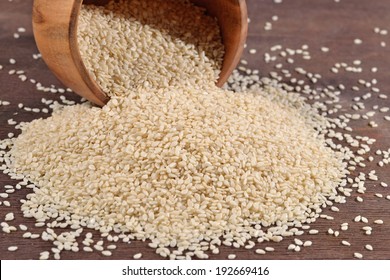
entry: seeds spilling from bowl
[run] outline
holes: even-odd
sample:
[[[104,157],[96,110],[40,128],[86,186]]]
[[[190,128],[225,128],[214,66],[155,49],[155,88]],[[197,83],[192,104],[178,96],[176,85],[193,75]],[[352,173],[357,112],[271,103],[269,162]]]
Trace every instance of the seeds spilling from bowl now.
[[[233,74],[223,90],[215,86],[223,56],[223,48],[217,24],[199,8],[190,8],[187,1],[133,1],[112,1],[105,7],[83,6],[79,21],[79,46],[85,65],[101,87],[111,98],[106,107],[97,108],[88,103],[66,106],[54,106],[50,117],[16,125],[23,131],[18,137],[2,140],[0,144],[4,172],[33,190],[22,202],[23,216],[36,219],[36,226],[45,228],[37,237],[23,226],[24,238],[40,238],[54,243],[53,257],[59,260],[62,250],[79,252],[78,238],[86,231],[96,230],[109,241],[147,240],[160,256],[176,259],[208,258],[209,254],[218,254],[221,245],[250,249],[265,241],[281,242],[285,237],[302,235],[307,229],[309,234],[319,234],[309,226],[319,218],[333,219],[321,212],[329,205],[332,212],[340,212],[335,203],[345,203],[352,190],[346,184],[356,184],[356,190],[364,192],[365,175],[354,178],[350,173],[362,162],[359,154],[374,141],[370,138],[358,139],[335,131],[341,129],[349,130],[346,119],[328,118],[323,112],[325,106],[337,101],[337,94],[328,90],[321,96],[329,102],[307,105],[307,98],[293,92],[303,85],[299,80],[296,88],[276,82],[278,73],[270,73],[276,80],[258,77],[258,72],[246,68],[246,60]],[[103,256],[110,257],[116,245],[104,246],[103,241],[95,242],[89,231],[82,242],[84,252],[100,251]],[[293,243],[286,246],[288,250],[298,252],[313,245],[313,241],[295,238]],[[298,51],[275,46],[274,51],[281,50],[285,57],[294,52],[310,57],[306,46]],[[4,232],[13,232],[11,212],[2,226]],[[264,249],[254,248],[256,254],[262,255],[276,250],[267,244]],[[298,72],[313,80],[321,77],[297,68]],[[348,145],[334,144],[344,137],[351,146],[359,149],[355,153]],[[329,227],[327,233],[336,237],[341,233]],[[41,259],[50,258],[50,252],[46,251],[40,254]],[[356,222],[368,223],[368,219],[360,215]],[[348,230],[348,223],[343,223],[340,231]],[[137,253],[132,257],[139,260],[143,253]],[[355,252],[355,258],[364,258],[361,253]],[[364,227],[365,232],[371,233],[372,227]],[[228,259],[235,259],[237,254],[229,254]],[[268,53],[267,62],[275,60]],[[9,251],[16,251],[19,247],[11,246]],[[377,175],[370,173],[367,177],[374,179]],[[340,244],[350,246],[344,239]],[[367,250],[373,250],[368,243]]]
[[[85,64],[91,75],[109,96],[127,96],[129,91],[142,87],[146,88],[181,87],[209,87],[216,83],[221,68],[224,52],[219,28],[216,19],[206,15],[204,9],[193,5],[188,1],[164,0],[152,1],[129,1],[111,2],[106,6],[99,7],[86,4],[80,12],[78,31],[79,48]]]

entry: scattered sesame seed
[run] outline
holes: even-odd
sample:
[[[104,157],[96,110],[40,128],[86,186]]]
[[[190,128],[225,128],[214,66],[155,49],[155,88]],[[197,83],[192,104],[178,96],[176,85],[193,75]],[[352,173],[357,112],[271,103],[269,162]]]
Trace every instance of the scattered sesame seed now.
[[[10,246],[9,248],[8,246],[8,251],[14,252],[14,251],[18,250],[18,247],[16,246]]]
[[[335,206],[332,206],[331,209],[331,211],[338,212],[339,212],[339,208]]]
[[[354,253],[354,257],[358,259],[362,259],[363,257],[364,256],[360,253],[356,252]]]
[[[302,246],[304,243],[299,239],[295,238],[294,241],[296,245]]]
[[[29,228],[28,227],[22,224],[19,225],[20,230],[25,231]]]
[[[10,212],[12,213],[7,213],[5,217],[5,221],[10,221],[14,220],[14,213]]]
[[[296,247],[296,245],[294,244],[290,244],[287,249],[290,250],[294,250]]]
[[[359,215],[354,218],[354,222],[360,222],[362,218],[361,215]]]
[[[102,255],[107,256],[112,256],[112,252],[107,250],[103,250],[102,252],[101,250]]]
[[[327,47],[321,47],[321,51],[327,53],[325,52],[329,52],[330,49]]]
[[[262,249],[256,249],[255,252],[257,254],[262,255],[266,254],[266,251]]]

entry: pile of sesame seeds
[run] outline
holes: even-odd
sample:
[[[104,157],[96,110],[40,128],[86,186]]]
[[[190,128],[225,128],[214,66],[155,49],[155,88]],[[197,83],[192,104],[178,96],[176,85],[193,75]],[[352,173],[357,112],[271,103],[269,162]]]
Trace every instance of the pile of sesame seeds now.
[[[241,67],[241,71],[245,70],[245,75],[235,73],[230,82],[230,87],[240,91],[240,89],[245,91],[249,88],[261,95],[267,95],[268,91],[260,92],[258,91],[270,84],[273,89],[279,86],[288,91],[300,91],[307,100],[300,99],[288,94],[292,98],[279,100],[289,106],[293,106],[304,112],[311,108],[301,107],[302,101],[315,101],[313,106],[326,115],[331,115],[337,113],[342,109],[338,103],[336,87],[313,91],[304,84],[299,79],[290,81],[289,85],[281,84],[282,79],[292,74],[281,67],[275,69],[281,69],[281,74],[271,74],[275,79],[260,78],[256,70],[245,69],[245,61]],[[352,172],[361,168],[367,163],[365,159],[368,155],[376,159],[380,156],[383,167],[386,165],[390,151],[379,150],[374,153],[368,148],[374,144],[374,140],[364,136],[343,135],[353,133],[352,114],[338,120],[329,117],[330,126],[322,121],[317,125],[321,128],[321,133],[335,140],[346,138],[351,148],[334,144],[327,139],[327,143],[334,149],[343,149],[343,153],[350,156],[348,169]],[[81,243],[75,239],[82,237],[83,230],[74,228],[69,234],[60,234],[51,228],[67,227],[66,216],[58,221],[47,223],[38,215],[36,227],[46,224],[50,227],[40,235],[25,232],[27,238],[40,238],[53,242],[53,250],[42,252],[40,258],[45,259],[51,257],[60,259],[60,254],[63,250],[77,252]],[[315,227],[315,224],[311,225],[296,223],[286,223],[290,228],[284,232],[282,237],[268,233],[264,236],[248,242],[245,246],[248,250],[253,249],[259,255],[274,252],[273,247],[267,245],[267,241],[281,242],[284,237],[301,235],[306,231],[310,234],[319,234],[318,230],[310,227]],[[338,196],[337,202],[345,202],[345,198],[356,192],[364,195],[367,185],[366,181],[379,182],[379,179],[375,172],[365,172],[356,177],[351,175],[340,183],[339,191],[342,195]],[[82,243],[86,252],[93,250],[101,251],[103,256],[109,256],[115,248],[110,245],[106,246],[102,241],[94,242],[91,235],[87,233]],[[372,220],[361,215],[359,215],[349,221],[357,224],[362,223],[362,230],[364,234],[374,232],[377,227],[366,224],[373,223],[380,225],[382,220]],[[110,241],[116,241],[120,239],[127,242],[135,236],[118,232],[118,229],[114,228],[114,233],[100,233]],[[295,246],[291,251],[300,252],[305,246],[310,247],[311,241],[295,237],[291,246],[287,244],[286,248]],[[336,238],[343,238],[343,232],[347,231],[351,225],[347,223],[342,223],[339,230],[336,226],[325,231]],[[167,257],[180,257],[174,249],[168,248],[157,248],[158,254]],[[287,53],[305,53],[306,57],[311,57],[308,46],[303,46],[301,50],[287,49],[281,46],[281,50]],[[225,246],[242,247],[241,243],[227,235],[227,239],[222,242]],[[8,224],[2,224],[3,230],[13,232],[19,229],[11,224],[11,220]],[[309,119],[312,125],[316,123],[316,114],[307,113],[308,119],[304,119],[305,123]],[[338,212],[338,208],[334,205],[335,201],[326,201],[324,206],[329,206],[334,212]],[[321,80],[321,75],[306,72],[308,78]],[[278,100],[280,91],[278,90],[269,96],[274,101]],[[318,213],[315,217],[332,220],[332,216]],[[27,186],[31,188],[36,187],[23,179],[19,186]],[[218,240],[216,246],[209,246],[212,253],[218,253]],[[351,240],[340,239],[340,244],[354,244]],[[362,252],[354,252],[353,256],[357,258],[363,258]],[[369,244],[361,248],[368,251],[375,249]],[[363,114],[360,119],[371,118],[369,114]],[[378,190],[376,197],[386,197]],[[380,187],[387,187],[386,182],[381,182]],[[264,249],[257,248],[259,243],[264,245]],[[305,73],[304,69],[298,68],[297,72]],[[234,259],[236,255],[232,254],[227,258]],[[11,246],[9,250],[14,251],[16,246]],[[207,257],[203,254],[198,253],[198,257]],[[15,178],[22,179],[16,175],[9,174]],[[270,227],[271,233],[277,229]],[[340,129],[347,132],[339,134]],[[263,227],[257,228],[261,231],[266,229]],[[360,71],[358,66],[353,71]],[[201,244],[206,247],[206,243]]]
[[[44,222],[70,217],[65,222],[68,226],[93,228],[103,233],[119,230],[137,239],[151,239],[153,248],[169,247],[173,242],[179,248],[174,255],[205,257],[203,241],[211,243],[233,240],[246,245],[250,238],[259,238],[266,234],[260,227],[273,225],[279,222],[278,231],[268,233],[268,237],[282,236],[287,231],[287,223],[294,221],[299,223],[310,222],[318,216],[327,199],[343,201],[336,191],[345,173],[341,155],[332,151],[305,120],[298,110],[272,102],[262,95],[229,92],[215,88],[206,90],[180,89],[173,88],[156,90],[138,91],[125,98],[113,98],[102,110],[81,105],[67,107],[44,120],[36,120],[23,127],[23,133],[14,141],[8,155],[10,172],[24,175],[36,186],[21,207],[25,216],[40,219]]]

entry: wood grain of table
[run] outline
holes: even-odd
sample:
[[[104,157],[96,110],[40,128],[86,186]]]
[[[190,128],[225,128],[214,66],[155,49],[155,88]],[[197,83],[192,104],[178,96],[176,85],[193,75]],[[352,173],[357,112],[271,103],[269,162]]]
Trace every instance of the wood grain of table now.
[[[358,113],[371,111],[374,105],[390,107],[390,35],[381,35],[374,32],[375,26],[386,30],[390,25],[390,0],[341,0],[338,4],[333,0],[286,0],[277,5],[271,0],[248,0],[250,23],[247,44],[243,57],[249,62],[248,68],[259,69],[262,76],[268,76],[269,72],[274,71],[276,63],[282,63],[296,78],[300,76],[293,72],[295,67],[301,67],[314,73],[319,73],[322,77],[317,84],[318,87],[345,85],[346,89],[341,95],[342,113],[354,113],[351,109],[352,99],[371,91],[356,82],[359,78],[369,81],[376,78],[381,93],[388,94],[389,99],[379,99],[377,93],[373,93],[373,97],[364,102],[367,108]],[[361,203],[356,202],[357,193],[353,192],[345,204],[337,205],[341,212],[331,212],[328,208],[323,212],[334,217],[334,220],[318,219],[312,226],[320,231],[318,235],[305,234],[299,237],[302,241],[311,240],[314,244],[297,252],[288,251],[287,246],[293,242],[294,237],[285,238],[281,243],[259,244],[252,250],[230,248],[222,246],[219,255],[210,255],[210,259],[226,259],[228,254],[235,253],[238,259],[353,259],[353,252],[361,252],[365,259],[390,259],[390,199],[375,197],[375,193],[381,193],[385,197],[390,194],[390,188],[379,187],[379,182],[370,181],[366,184],[367,190],[364,194],[359,194],[365,201]],[[19,133],[7,121],[12,118],[17,121],[30,121],[50,114],[28,112],[17,108],[18,102],[32,108],[42,108],[41,98],[60,99],[60,94],[53,94],[37,91],[34,84],[27,81],[22,83],[16,75],[8,75],[10,69],[23,70],[28,79],[34,79],[46,86],[62,87],[61,84],[48,69],[43,61],[34,59],[32,55],[38,53],[34,41],[31,25],[32,0],[0,0],[0,64],[3,68],[0,72],[0,99],[12,102],[9,106],[0,106],[0,139],[6,138],[9,132]],[[11,234],[0,232],[0,259],[37,259],[42,251],[48,251],[53,247],[51,243],[38,239],[28,239],[22,238],[23,231],[19,230]],[[374,129],[368,125],[368,120],[353,121],[350,126],[355,130],[350,134],[373,137],[378,141],[372,146],[372,150],[390,149],[390,122],[384,120],[385,113],[377,113],[372,119],[380,126]],[[23,218],[20,208],[20,201],[30,190],[22,189],[11,195],[9,200],[11,207],[0,205],[0,220],[4,221],[5,213],[14,212],[16,219],[8,224],[14,225],[25,224],[35,233],[41,233],[43,229],[34,227],[34,220]],[[142,251],[144,259],[161,259],[145,242],[133,241],[129,244],[120,243],[114,252],[111,259],[131,259],[134,254]],[[296,55],[293,64],[286,63],[286,59],[270,51],[271,47],[279,44],[286,48],[296,49],[307,43],[312,58],[307,61]],[[380,157],[375,155],[375,161],[357,171],[368,172],[375,169],[381,181],[390,183],[390,166],[379,168],[376,164]],[[355,60],[361,60],[362,73],[341,72],[336,74],[329,70],[334,64],[344,62],[351,66]],[[96,251],[91,253],[62,251],[61,255],[62,259],[108,259]],[[372,235],[365,235],[361,228],[366,224],[353,222],[353,218],[358,215],[362,215],[370,219],[368,225],[373,228]],[[256,255],[254,250],[272,245],[276,251],[263,255]],[[16,184],[8,176],[0,173],[0,188],[8,184]],[[277,61],[268,63],[263,60],[266,52],[277,55]],[[17,40],[13,36],[19,26],[27,30]],[[329,227],[340,232],[338,237],[327,234]],[[65,93],[66,98],[79,101],[79,97],[72,93]],[[346,222],[350,225],[348,231],[341,231],[340,224]],[[12,245],[18,246],[17,252],[10,252],[6,249]],[[372,224],[375,219],[383,219],[384,225]],[[371,253],[363,247],[370,243],[374,249]],[[264,30],[266,22],[272,23],[272,30]],[[351,243],[350,247],[340,245],[343,239]],[[321,52],[322,46],[329,47],[329,52]],[[353,42],[357,38],[362,40],[362,44],[358,45]],[[258,49],[256,54],[248,53],[251,48]],[[360,86],[360,91],[352,91],[352,86]],[[9,63],[10,58],[17,60],[15,66]],[[377,73],[370,72],[372,67],[378,67]],[[271,20],[274,15],[278,16],[278,21]],[[385,42],[387,46],[381,46],[381,42]],[[286,77],[285,82],[290,83]]]

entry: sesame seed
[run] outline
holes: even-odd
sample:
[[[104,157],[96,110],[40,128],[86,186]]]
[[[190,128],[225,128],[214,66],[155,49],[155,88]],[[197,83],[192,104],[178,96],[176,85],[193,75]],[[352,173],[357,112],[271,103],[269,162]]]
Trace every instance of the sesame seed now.
[[[20,230],[25,231],[28,229],[27,226],[26,226],[22,224],[19,225]]]
[[[294,244],[290,244],[287,249],[290,250],[294,250],[296,247],[296,245]]]
[[[133,258],[134,259],[138,259],[142,258],[142,253],[138,253],[134,255]]]
[[[354,257],[358,259],[362,259],[363,257],[364,256],[360,253],[356,252],[354,253]]]
[[[356,201],[361,202],[363,202],[363,198],[359,196],[357,198],[356,196]]]
[[[111,242],[118,238],[111,235],[113,231],[118,233],[120,227],[133,233],[135,227],[140,223],[155,230],[157,225],[153,221],[157,220],[162,232],[156,230],[156,238],[151,245],[157,250],[164,244],[170,244],[170,247],[183,246],[183,248],[173,249],[161,248],[160,255],[174,259],[184,252],[189,251],[187,257],[197,256],[202,259],[208,257],[203,251],[209,250],[218,253],[220,251],[208,244],[203,244],[188,237],[189,233],[199,229],[198,218],[216,223],[216,227],[236,228],[237,223],[243,224],[244,232],[248,229],[245,225],[248,221],[240,215],[249,211],[255,215],[267,217],[263,212],[251,210],[259,207],[246,197],[247,193],[240,190],[240,186],[253,186],[250,195],[255,197],[265,195],[270,203],[266,210],[273,214],[274,204],[279,208],[283,203],[289,204],[289,197],[284,197],[283,193],[268,191],[263,194],[261,180],[267,181],[267,186],[275,183],[279,187],[280,182],[269,177],[263,177],[263,173],[259,178],[256,173],[251,173],[252,169],[244,167],[246,163],[241,166],[242,158],[249,156],[247,166],[253,167],[269,165],[278,172],[284,172],[286,165],[285,161],[279,167],[278,158],[273,152],[260,157],[256,151],[268,152],[263,142],[258,143],[256,139],[262,139],[267,143],[275,143],[275,147],[286,152],[286,161],[291,157],[292,160],[303,157],[302,161],[303,167],[293,171],[291,179],[300,177],[315,182],[319,182],[319,198],[326,200],[324,206],[328,205],[332,211],[338,212],[339,208],[331,204],[335,202],[346,203],[345,197],[352,195],[355,187],[347,188],[346,186],[336,195],[337,188],[333,188],[347,173],[342,160],[338,160],[338,155],[348,157],[356,152],[344,151],[343,145],[311,138],[312,132],[312,125],[307,125],[311,128],[306,132],[305,126],[295,128],[294,121],[303,119],[315,122],[315,131],[320,131],[319,135],[327,135],[330,129],[326,128],[322,131],[321,125],[351,132],[353,126],[349,127],[347,122],[351,119],[362,120],[375,115],[358,110],[366,110],[363,103],[357,104],[363,100],[363,96],[354,99],[356,103],[354,108],[359,112],[349,118],[341,119],[334,123],[332,118],[328,125],[328,118],[322,118],[317,124],[317,118],[323,116],[317,114],[306,116],[306,104],[301,108],[302,99],[294,100],[280,99],[281,107],[280,114],[277,106],[266,98],[262,99],[256,97],[246,98],[244,93],[237,99],[229,93],[212,88],[202,89],[201,91],[184,89],[180,90],[174,87],[168,91],[163,89],[155,90],[149,88],[153,80],[143,81],[142,84],[145,88],[145,92],[136,92],[137,100],[121,96],[114,88],[120,88],[127,92],[132,91],[126,83],[127,78],[123,78],[124,84],[111,86],[115,79],[105,81],[95,77],[99,84],[107,87],[103,91],[109,91],[111,99],[103,109],[97,108],[91,109],[87,104],[72,106],[66,106],[62,109],[62,104],[66,105],[71,102],[61,96],[60,104],[55,103],[51,106],[43,109],[26,107],[26,111],[33,112],[42,112],[49,113],[48,108],[52,108],[54,112],[53,116],[45,120],[37,120],[33,123],[28,124],[16,140],[15,144],[18,148],[29,147],[35,152],[28,159],[24,149],[19,154],[13,155],[19,162],[21,173],[37,176],[33,182],[45,182],[37,174],[45,174],[54,181],[62,183],[71,181],[78,184],[77,190],[73,188],[73,184],[69,184],[69,192],[71,197],[49,197],[53,193],[60,193],[61,189],[53,186],[51,191],[42,183],[30,187],[37,188],[40,192],[28,197],[22,205],[27,216],[38,218],[36,225],[45,226],[50,215],[59,215],[44,209],[42,213],[34,211],[37,206],[28,205],[34,201],[50,202],[57,201],[70,204],[69,212],[60,217],[61,219],[51,221],[53,227],[77,229],[81,228],[87,224],[90,229],[100,230],[102,237],[106,237]],[[301,79],[292,77],[292,72],[283,72],[275,69],[275,79],[289,77],[294,85],[290,89],[307,95],[309,100],[317,101],[315,109],[330,115],[345,110],[344,106],[336,107],[336,101],[340,92],[335,86],[313,91],[305,82],[317,83],[320,78],[319,74],[309,73],[303,69],[296,72],[306,76]],[[288,231],[283,228],[289,223],[281,222],[276,234],[282,235],[268,236],[258,228],[252,237],[233,230],[233,234],[225,239],[224,244],[235,247],[251,249],[255,244],[246,244],[247,240],[253,237],[262,241],[273,241],[278,242],[282,240],[282,236],[302,235],[307,229],[296,225],[296,231]],[[334,218],[316,211],[322,210],[322,204],[312,200],[312,193],[305,192],[304,188],[298,187],[299,191],[292,190],[291,197],[297,201],[302,201],[303,207],[309,205],[310,215],[303,211],[292,208],[294,212],[279,213],[293,220],[298,217],[300,221],[305,219],[309,223],[313,222],[319,217],[330,220]],[[64,175],[54,166],[60,162],[67,166],[73,166],[87,174],[91,174],[91,178],[97,177],[96,181],[84,181],[84,178],[77,178],[72,175],[72,169]],[[80,151],[82,160],[68,161],[65,153],[57,153],[61,147],[70,147],[84,147],[87,152]],[[348,147],[357,147],[356,155],[360,155],[366,159],[370,151],[363,146],[366,141],[352,135]],[[288,49],[284,51],[288,63],[294,63],[294,59],[288,56],[301,54],[304,59],[311,59],[307,45],[297,50]],[[301,141],[298,135],[305,135],[304,145],[298,148],[305,150],[304,155],[296,154],[294,147],[287,148],[283,145],[290,143],[290,139]],[[332,170],[323,174],[305,167],[306,161],[311,166],[319,166],[318,162],[312,163],[311,156],[306,157],[307,152],[309,154],[316,153],[321,160],[319,170]],[[77,251],[78,247],[74,245],[74,236],[63,235],[60,239],[63,247],[69,248],[73,251]],[[267,122],[272,121],[273,125],[268,127],[262,123],[258,126],[253,113],[256,112],[256,117],[263,118],[260,113],[264,109],[267,116]],[[347,164],[358,171],[360,167],[364,167],[365,163],[353,157],[344,161]],[[289,248],[297,252],[301,250],[301,246],[311,246],[311,241],[302,241],[296,238],[295,242],[298,246],[290,243]],[[123,241],[127,242],[135,238],[146,239],[150,234],[135,233],[129,237],[124,237]],[[192,225],[175,214],[175,211],[191,216],[196,216]],[[278,133],[280,128],[275,126],[280,121],[278,115],[284,116],[285,126],[289,128]],[[249,117],[245,118],[237,117],[236,113],[232,114],[228,113],[230,107],[235,107],[234,111],[246,112]],[[206,185],[216,190],[212,197],[197,187]],[[221,118],[229,120],[229,129],[213,124]],[[241,123],[251,124],[250,128],[245,128],[256,137],[247,139]],[[111,251],[103,250],[103,242],[99,241],[95,245],[95,249],[101,251],[103,255],[107,254],[111,255]],[[83,127],[76,116],[86,116],[91,127]],[[62,92],[55,87],[36,86],[42,90],[53,93]],[[108,177],[115,181],[115,191],[110,180],[102,180],[100,171],[104,169]],[[94,221],[85,221],[83,216],[78,213],[87,213],[99,218]],[[62,127],[48,136],[42,127]],[[347,134],[335,132],[334,138],[341,141],[348,138]],[[252,75],[252,70],[247,67],[240,66],[243,75]],[[341,62],[334,66],[336,73],[347,67]],[[172,228],[171,220],[178,221],[175,226],[184,224],[190,228]],[[92,251],[92,241],[84,240],[83,243],[88,251]],[[267,138],[267,131],[271,127],[278,137]],[[90,21],[80,23],[80,30],[88,32],[87,28]],[[264,227],[273,226],[273,220],[264,218]],[[224,210],[232,211],[240,213],[236,216],[227,217]],[[272,99],[279,94],[283,96],[284,91],[277,89],[271,89],[270,92],[275,91],[276,95],[272,95]],[[296,111],[284,102],[291,101],[300,108]],[[251,144],[243,151],[234,147],[240,147],[249,140]],[[215,232],[211,231],[206,233],[200,233],[208,242],[209,234],[214,236]],[[267,63],[281,58],[271,55],[267,55]],[[356,182],[357,191],[364,193],[365,187]],[[88,64],[88,48],[84,48],[84,61]],[[223,192],[219,192],[220,189],[229,190],[228,192],[233,194],[233,200]],[[160,182],[160,179],[164,181],[164,188],[155,187],[156,182]],[[48,155],[43,165],[41,159],[35,154]],[[108,31],[104,36],[108,46],[111,32]],[[88,194],[88,207],[83,204],[84,194]],[[215,136],[211,140],[204,133],[205,129]],[[115,71],[119,81],[121,77],[120,69],[114,67]],[[364,81],[361,85],[370,87],[375,83]],[[199,119],[193,108],[197,108],[203,117]],[[101,64],[101,71],[106,66],[110,69],[110,62]],[[181,240],[183,245],[170,243],[171,240]],[[351,72],[359,72],[360,67],[350,67]],[[111,150],[113,156],[106,157],[104,151]],[[335,237],[340,233],[336,230],[328,229]],[[40,138],[36,131],[45,133],[45,139]],[[141,77],[141,73],[131,73],[130,77]],[[128,213],[133,219],[129,222],[124,220]],[[237,184],[230,178],[238,178],[243,181]],[[294,119],[289,113],[298,113],[299,118]],[[318,102],[328,97],[331,102],[325,103]],[[209,69],[210,77],[215,78],[213,69]],[[290,183],[295,186],[302,186],[299,181]],[[309,234],[318,234],[318,230],[309,230]],[[283,139],[283,144],[280,148],[279,143],[273,141]],[[127,133],[130,127],[132,136],[127,139]],[[258,249],[254,252],[266,253],[265,249]],[[123,136],[127,141],[118,140],[118,135]],[[169,214],[169,222],[161,213]],[[107,249],[115,249],[116,245],[108,245]],[[328,52],[330,48],[322,47],[321,51]],[[296,129],[300,131],[297,135],[290,134]],[[172,193],[175,192],[175,202],[171,201]],[[98,69],[94,66],[88,65],[91,71]],[[266,102],[267,106],[256,106],[262,102]],[[165,79],[157,80],[158,83],[166,83]],[[283,69],[283,64],[279,63],[277,69]],[[267,251],[273,251],[273,247],[265,247]],[[362,64],[356,60],[352,64],[357,65]],[[207,111],[201,110],[202,106],[208,107]],[[205,123],[207,123],[207,127],[197,128]],[[339,85],[340,90],[345,90],[345,86]],[[175,54],[171,57],[187,57]],[[362,87],[356,87],[356,90],[366,90]],[[191,129],[187,125],[187,121],[191,121]],[[149,205],[149,199],[145,201],[145,195],[151,198]],[[99,203],[101,198],[104,202],[104,207]],[[154,213],[157,204],[160,211]],[[110,215],[106,215],[106,209],[110,209]],[[255,231],[252,227],[249,231],[251,235]],[[215,208],[209,209],[210,201]],[[182,208],[182,197],[186,207]],[[116,197],[118,192],[122,194],[120,198]],[[137,61],[142,62],[142,54]],[[240,105],[248,102],[248,107]],[[104,131],[105,127],[110,127],[109,131]],[[221,154],[226,154],[226,158],[221,158]],[[95,213],[89,213],[90,209],[94,209]],[[207,57],[212,63],[215,59]],[[40,145],[31,144],[33,140]],[[210,80],[201,76],[201,80]],[[260,94],[269,94],[266,90]],[[332,147],[329,151],[323,147]],[[272,158],[273,162],[268,162],[268,158]],[[99,48],[99,41],[94,42]],[[256,72],[256,79],[261,79]],[[284,49],[277,47],[274,51]],[[108,60],[109,56],[104,59],[104,63]],[[133,213],[140,211],[139,216]],[[155,76],[153,71],[149,77]],[[187,90],[192,92],[186,96]],[[90,114],[97,118],[89,118]],[[308,170],[307,178],[304,170]],[[113,39],[118,43],[122,40]],[[209,101],[214,99],[217,103],[211,102]],[[264,128],[265,134],[260,133]],[[230,140],[237,138],[241,141]],[[235,166],[239,161],[240,167]],[[127,68],[133,70],[132,65]],[[51,141],[44,141],[47,137]],[[35,163],[31,168],[31,161]],[[129,170],[133,174],[129,177]],[[372,179],[377,175],[370,175]],[[239,208],[235,203],[239,201]],[[241,81],[244,85],[247,80]],[[183,99],[190,102],[181,102]],[[239,135],[233,132],[240,131]],[[54,211],[58,210],[55,204]],[[227,224],[220,225],[221,221]],[[190,136],[188,128],[192,131]],[[67,144],[62,140],[66,138]],[[344,225],[341,229],[349,227]],[[274,15],[273,20],[278,20]],[[137,191],[138,186],[142,191]],[[155,198],[160,198],[157,203]],[[104,19],[100,20],[104,25]],[[131,51],[129,57],[133,57]],[[173,106],[165,106],[169,103]],[[268,106],[272,110],[266,110]],[[54,258],[60,257],[54,254]],[[272,27],[270,23],[266,26]],[[57,118],[58,122],[52,120]],[[159,46],[163,47],[160,41]],[[218,219],[212,220],[215,216]],[[92,58],[90,63],[94,63]],[[254,83],[258,87],[260,84]],[[203,99],[198,99],[200,95]],[[229,106],[225,106],[227,101]],[[190,113],[186,115],[186,110]],[[214,153],[215,149],[219,153]],[[229,204],[229,208],[224,206]],[[185,231],[187,235],[182,235]],[[57,237],[52,237],[57,241]],[[95,36],[85,37],[94,38]],[[192,48],[191,53],[195,52]],[[241,154],[236,156],[237,152]],[[154,63],[153,67],[157,67]],[[277,114],[273,114],[274,110]],[[129,187],[131,191],[127,191]],[[162,238],[161,242],[158,238]],[[56,144],[57,148],[52,143]]]
[[[41,251],[39,259],[42,260],[48,260],[50,256],[50,252],[46,251],[42,252]]]
[[[103,250],[101,253],[103,254],[101,255],[108,256],[112,256],[112,252],[107,250]]]
[[[266,251],[262,249],[256,249],[255,252],[257,254],[262,255],[266,254]]]
[[[321,51],[325,53],[329,52],[330,49],[327,47],[321,47]]]
[[[301,251],[301,247],[297,245],[294,249],[295,252],[300,252]]]
[[[295,238],[294,241],[296,245],[302,246],[303,244],[303,242],[299,239]]]
[[[365,250],[366,249],[369,251],[373,251],[373,246],[369,244],[366,244],[365,246]]]
[[[272,247],[265,247],[264,250],[268,252],[273,252],[275,249]]]
[[[7,213],[5,217],[5,221],[10,221],[14,220],[14,213],[10,212],[12,213]]]
[[[10,246],[9,248],[8,246],[8,251],[13,252],[19,249],[18,248],[17,246]]]
[[[354,218],[354,222],[360,222],[362,218],[361,215],[359,215]]]

